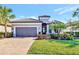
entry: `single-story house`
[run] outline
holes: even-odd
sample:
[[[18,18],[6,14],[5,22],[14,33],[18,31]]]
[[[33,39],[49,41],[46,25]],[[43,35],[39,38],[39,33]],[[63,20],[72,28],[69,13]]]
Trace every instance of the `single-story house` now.
[[[39,34],[49,34],[49,27],[50,21],[49,23],[50,16],[46,15],[42,15],[44,16],[39,16],[38,19],[29,18],[19,19],[17,21],[17,19],[13,21],[11,21],[12,27],[13,36],[16,37],[35,37]]]
[[[62,30],[62,32],[79,32],[79,28],[76,28],[76,29],[69,26],[70,27],[66,27],[68,28]]]

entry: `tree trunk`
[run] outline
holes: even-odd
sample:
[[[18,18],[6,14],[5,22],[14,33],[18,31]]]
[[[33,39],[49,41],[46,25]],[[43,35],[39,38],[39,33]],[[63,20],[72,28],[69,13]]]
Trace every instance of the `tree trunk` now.
[[[58,39],[60,40],[61,39],[60,34],[60,29],[58,29],[58,35],[59,35]]]
[[[5,32],[4,36],[6,39],[7,35],[7,24],[5,22],[4,30],[5,28]]]

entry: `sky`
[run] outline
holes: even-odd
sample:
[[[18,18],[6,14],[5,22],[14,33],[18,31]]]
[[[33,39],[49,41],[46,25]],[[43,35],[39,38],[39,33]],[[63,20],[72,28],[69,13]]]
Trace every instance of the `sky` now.
[[[15,14],[16,18],[37,18],[39,16],[43,15],[47,15],[51,16],[51,20],[58,20],[64,22],[66,22],[70,19],[74,19],[74,20],[77,18],[73,18],[72,15],[73,13],[79,6],[78,4],[3,4],[1,5],[8,7],[6,8],[11,8],[13,10],[13,14]]]

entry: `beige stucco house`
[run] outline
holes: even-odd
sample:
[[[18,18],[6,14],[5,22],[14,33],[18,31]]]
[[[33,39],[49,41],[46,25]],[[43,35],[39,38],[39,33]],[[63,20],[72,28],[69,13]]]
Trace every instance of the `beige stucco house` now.
[[[49,34],[49,22],[50,16],[46,15],[42,15],[44,16],[38,16],[38,19],[28,18],[18,19],[17,21],[17,19],[13,21],[11,21],[12,27],[13,36],[16,37],[35,37],[39,34]]]

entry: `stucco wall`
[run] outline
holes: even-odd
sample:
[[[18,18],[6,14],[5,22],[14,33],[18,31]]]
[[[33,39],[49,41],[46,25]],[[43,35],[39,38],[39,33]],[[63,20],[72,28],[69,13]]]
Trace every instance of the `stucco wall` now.
[[[0,32],[5,32],[5,29],[3,25],[0,25]],[[7,27],[7,32],[11,32],[11,27]]]
[[[48,23],[49,22],[49,18],[47,17],[43,17],[39,19],[41,20],[39,21],[42,21],[44,23]]]
[[[42,32],[42,23],[12,23],[13,27],[13,34],[15,38],[16,36],[16,27],[37,27],[37,34],[40,32]]]

